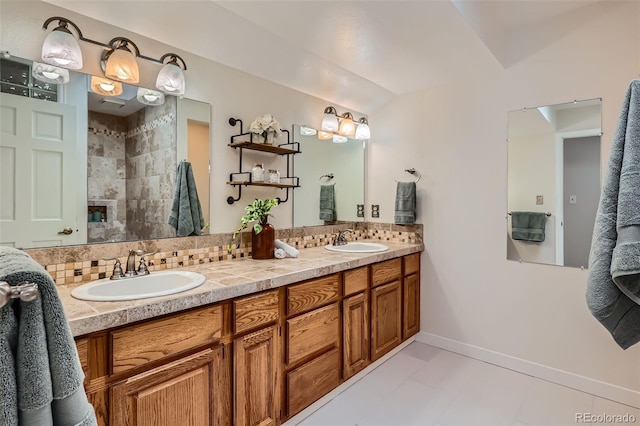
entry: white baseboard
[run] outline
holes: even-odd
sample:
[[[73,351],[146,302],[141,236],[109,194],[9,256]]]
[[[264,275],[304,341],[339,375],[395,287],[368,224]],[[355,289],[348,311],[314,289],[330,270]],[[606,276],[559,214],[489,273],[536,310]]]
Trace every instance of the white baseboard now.
[[[300,412],[281,425],[284,426],[292,426],[296,425],[326,404],[341,393],[346,390],[394,355],[414,341],[416,337],[412,336],[385,355],[371,364],[348,380]]]
[[[419,332],[416,336],[417,341],[502,367],[565,386],[620,403],[628,405],[640,409],[640,392],[590,378],[530,361],[447,338],[424,332]]]

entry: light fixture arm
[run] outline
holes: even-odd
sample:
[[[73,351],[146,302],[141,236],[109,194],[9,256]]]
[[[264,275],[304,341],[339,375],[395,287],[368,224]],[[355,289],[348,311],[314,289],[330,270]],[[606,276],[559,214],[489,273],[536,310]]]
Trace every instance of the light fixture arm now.
[[[125,43],[125,47],[132,46],[135,51],[134,55],[139,58],[162,64],[167,57],[171,57],[173,62],[174,61],[180,60],[183,70],[187,69],[186,64],[182,58],[176,54],[172,53],[168,53],[164,55],[159,59],[154,58],[147,56],[141,54],[139,49],[133,41],[124,37],[114,37],[109,43],[105,43],[87,38],[88,37],[83,36],[82,32],[78,26],[67,18],[56,16],[47,19],[43,25],[43,30],[47,30],[50,24],[55,21],[58,21],[58,29],[71,33],[67,27],[69,25],[74,29],[77,34],[79,40],[113,50],[121,47],[123,42]],[[120,42],[117,46],[113,46],[118,42]],[[105,58],[105,54],[103,53],[103,59]],[[108,59],[108,53],[106,57]]]
[[[173,63],[180,67],[184,70],[186,71],[187,69],[186,63],[184,61],[180,56],[174,53],[167,53],[160,58],[159,62],[163,64],[165,63],[165,58],[170,58],[170,61],[166,63]],[[178,61],[179,59],[180,63]]]

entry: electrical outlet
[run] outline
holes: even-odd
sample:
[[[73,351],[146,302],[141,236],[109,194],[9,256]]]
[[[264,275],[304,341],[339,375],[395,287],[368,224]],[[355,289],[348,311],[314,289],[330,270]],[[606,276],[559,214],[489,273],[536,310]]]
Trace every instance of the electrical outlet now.
[[[364,217],[365,215],[364,211],[365,207],[365,205],[363,204],[357,204],[357,217]]]
[[[380,206],[378,205],[371,205],[371,217],[374,218],[379,218]]]

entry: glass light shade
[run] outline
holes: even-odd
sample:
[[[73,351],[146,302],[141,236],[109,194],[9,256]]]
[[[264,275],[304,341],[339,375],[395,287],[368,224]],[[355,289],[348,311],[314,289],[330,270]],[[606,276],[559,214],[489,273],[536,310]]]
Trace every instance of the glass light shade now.
[[[366,140],[370,139],[370,129],[367,123],[359,123],[356,129],[355,136],[356,139],[361,140]]]
[[[330,132],[320,131],[318,131],[317,135],[319,140],[331,140],[334,134]]]
[[[123,93],[123,88],[121,83],[96,76],[92,76],[91,81],[91,89],[96,93],[107,96],[115,96],[119,95]]]
[[[338,121],[338,119],[336,115],[332,113],[325,113],[322,122],[321,129],[324,131],[330,132],[334,132],[338,130],[339,126]]]
[[[32,73],[33,77],[41,81],[54,84],[63,84],[68,83],[70,78],[69,71],[66,69],[54,66],[53,65],[34,62],[32,68]]]
[[[105,75],[107,78],[126,82],[127,83],[134,84],[139,82],[139,69],[134,55],[127,48],[118,48],[113,50],[106,61],[105,70]]]
[[[81,69],[83,65],[81,49],[75,37],[69,32],[62,30],[54,30],[46,37],[42,47],[42,60],[49,64],[70,69]]]
[[[346,143],[348,140],[349,139],[345,136],[337,135],[333,135],[333,137],[332,139],[334,143]]]
[[[340,123],[338,133],[343,136],[354,136],[355,134],[355,125],[352,119],[350,118],[343,118]]]
[[[137,95],[137,100],[141,103],[147,105],[153,106],[162,105],[164,102],[165,98],[163,93],[158,91],[153,90],[144,88],[138,88]]]
[[[317,134],[317,130],[309,127],[303,126],[301,126],[300,129],[300,134],[303,136],[310,136],[315,135]]]
[[[178,96],[183,95],[185,90],[185,78],[182,69],[174,63],[169,63],[165,64],[159,73],[156,82],[156,88],[168,94]]]

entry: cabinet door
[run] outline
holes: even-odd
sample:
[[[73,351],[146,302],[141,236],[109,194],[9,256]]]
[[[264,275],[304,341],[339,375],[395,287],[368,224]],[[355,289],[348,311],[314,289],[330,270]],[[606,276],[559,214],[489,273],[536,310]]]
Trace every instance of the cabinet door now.
[[[343,300],[343,347],[344,355],[343,359],[344,379],[348,379],[366,367],[369,363],[369,326],[368,303],[367,293],[360,293]]]
[[[388,352],[400,343],[402,338],[402,320],[401,311],[402,307],[401,286],[401,282],[399,279],[375,288],[371,290],[371,359],[373,362]]]
[[[419,274],[415,273],[407,276],[404,279],[403,300],[404,298],[403,315],[403,340],[405,340],[419,331],[420,327],[420,285]]]
[[[235,425],[256,425],[265,426],[279,424],[280,398],[278,360],[279,351],[277,326],[273,326],[234,340],[234,379]]]
[[[205,350],[132,377],[111,387],[110,397],[111,409],[110,424],[121,426],[211,426],[228,422],[216,418],[215,409],[219,395],[223,390],[215,379],[222,363],[220,347]]]

